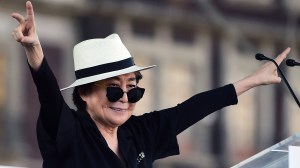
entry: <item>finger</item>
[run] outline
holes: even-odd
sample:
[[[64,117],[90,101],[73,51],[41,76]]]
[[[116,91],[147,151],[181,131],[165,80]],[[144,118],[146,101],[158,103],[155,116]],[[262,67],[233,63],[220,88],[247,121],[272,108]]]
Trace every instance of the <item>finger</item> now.
[[[281,54],[277,56],[275,60],[278,65],[286,58],[289,53],[290,53],[291,49],[289,46],[288,48],[284,50]]]
[[[272,80],[272,83],[280,83],[281,82],[281,78],[277,76],[278,77],[274,77]]]
[[[24,36],[21,40],[21,43],[25,45],[32,45],[30,46],[36,45],[36,43],[33,39],[33,38],[25,36],[25,38]]]
[[[12,13],[11,16],[15,19],[21,24],[26,21],[25,20],[25,19],[21,14],[17,13]]]
[[[34,15],[33,6],[31,2],[29,1],[27,1],[26,4],[27,15],[27,19],[31,21],[34,21]]]
[[[15,29],[12,33],[12,35],[16,41],[21,42],[23,37],[24,37],[22,32],[21,32],[17,29]]]

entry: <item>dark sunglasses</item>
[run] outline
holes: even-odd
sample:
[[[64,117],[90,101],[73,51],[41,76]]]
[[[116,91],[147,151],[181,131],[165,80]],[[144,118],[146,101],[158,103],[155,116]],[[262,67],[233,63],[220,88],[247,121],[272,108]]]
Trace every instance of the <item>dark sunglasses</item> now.
[[[107,93],[106,95],[109,101],[111,102],[115,102],[119,100],[119,99],[123,97],[124,93],[126,93],[128,98],[128,101],[131,103],[135,103],[139,101],[143,96],[145,89],[143,88],[138,87],[131,89],[127,92],[125,92],[119,87],[107,87]]]

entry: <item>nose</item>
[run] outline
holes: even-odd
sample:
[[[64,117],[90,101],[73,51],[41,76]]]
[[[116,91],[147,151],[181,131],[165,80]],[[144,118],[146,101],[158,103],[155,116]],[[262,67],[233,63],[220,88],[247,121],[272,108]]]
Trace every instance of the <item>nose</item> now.
[[[127,92],[124,92],[123,96],[119,99],[121,102],[126,103],[128,102],[128,99]]]
[[[128,102],[127,89],[126,87],[121,87],[121,88],[124,92],[122,97],[120,99],[121,102],[127,103]]]

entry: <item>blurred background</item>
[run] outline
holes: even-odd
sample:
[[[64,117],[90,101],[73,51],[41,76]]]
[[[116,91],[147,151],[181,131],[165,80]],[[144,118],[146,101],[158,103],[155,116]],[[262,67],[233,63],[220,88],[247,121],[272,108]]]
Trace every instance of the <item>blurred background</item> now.
[[[174,106],[196,93],[222,86],[236,81],[252,73],[263,63],[255,60],[254,55],[259,52],[273,58],[287,47],[293,47],[289,57],[300,61],[299,52],[300,40],[298,31],[300,22],[300,1],[294,0],[140,0],[32,0],[35,12],[37,29],[45,54],[57,78],[61,88],[70,85],[74,80],[72,53],[73,46],[83,40],[93,38],[103,38],[112,33],[118,33],[138,64],[143,66],[155,64],[159,66],[155,69],[143,72],[144,78],[140,85],[146,88],[144,99],[138,104],[135,115]],[[225,108],[211,115],[194,125],[178,136],[181,155],[169,157],[155,162],[154,168],[224,168],[232,166],[270,146],[300,131],[300,111],[284,83],[271,86],[261,86],[250,91],[240,97],[238,105]],[[17,26],[17,22],[9,15],[13,12],[19,12],[26,16],[25,0],[0,0],[0,139],[0,165],[20,166],[38,168],[42,163],[35,134],[35,126],[39,109],[39,105],[34,84],[30,75],[23,48],[11,37],[11,31]],[[300,95],[300,67],[291,68],[282,63],[281,67],[294,90],[296,95]],[[68,90],[62,93],[70,106],[73,107],[71,97],[72,90]]]

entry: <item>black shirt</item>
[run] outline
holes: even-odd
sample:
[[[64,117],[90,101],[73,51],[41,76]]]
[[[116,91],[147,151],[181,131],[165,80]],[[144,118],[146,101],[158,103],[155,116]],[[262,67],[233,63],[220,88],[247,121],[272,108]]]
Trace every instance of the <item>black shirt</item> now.
[[[237,103],[237,96],[233,85],[232,84],[216,89],[198,94],[190,98],[184,102],[174,107],[158,111],[150,112],[140,116],[136,116],[132,115],[125,123],[118,128],[118,138],[119,148],[124,161],[121,161],[118,157],[109,147],[94,122],[86,111],[76,111],[72,109],[65,103],[56,80],[45,58],[40,68],[37,72],[31,71],[35,83],[37,87],[41,107],[37,125],[37,136],[40,150],[44,161],[42,167],[49,168],[57,168],[61,167],[68,168],[97,168],[151,168],[153,162],[157,159],[179,154],[179,149],[176,136],[181,132],[187,128],[211,113],[224,107],[230,105]]]

